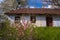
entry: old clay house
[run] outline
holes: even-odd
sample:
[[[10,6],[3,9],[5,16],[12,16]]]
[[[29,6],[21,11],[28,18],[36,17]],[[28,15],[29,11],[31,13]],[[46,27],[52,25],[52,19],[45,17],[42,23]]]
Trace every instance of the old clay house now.
[[[10,19],[11,23],[15,23],[20,21],[22,17],[25,17],[23,18],[29,22],[33,23],[37,26],[44,26],[42,27],[49,26],[60,26],[60,9],[54,9],[42,8],[18,8],[20,9],[12,10],[10,11],[5,13],[8,17]]]
[[[15,10],[11,10],[8,12],[5,13],[5,15],[7,15],[10,21],[13,24],[15,23],[16,24],[17,23],[18,24],[21,21],[22,17],[24,18],[24,20],[25,20],[36,25],[36,26],[43,26],[44,28],[45,26],[60,26],[60,9],[57,9],[57,8],[55,9],[54,6],[51,5],[51,2],[50,2],[51,0],[50,1],[48,0],[48,2],[44,1],[42,2],[43,5],[42,6],[40,5],[42,0],[41,1],[37,0],[37,3],[36,0],[34,1],[31,0],[29,1],[29,0],[26,0],[24,1],[22,0],[20,1],[20,0],[17,0],[17,2],[16,3],[14,2],[14,5],[16,5],[16,3],[17,3],[17,7],[15,6],[14,7],[16,7],[16,9]],[[28,5],[29,7],[28,8],[26,3],[28,2]],[[20,4],[23,3],[23,5]],[[49,5],[48,3],[50,3]],[[39,8],[37,8],[39,6]],[[23,7],[20,7],[23,6]],[[28,1],[26,2],[26,1]],[[40,8],[40,7],[42,7]],[[16,0],[15,0],[16,1]],[[45,3],[44,2],[45,2]],[[35,3],[35,4],[34,3]],[[48,5],[47,4],[48,4]],[[32,6],[33,5],[33,6]],[[32,6],[32,7],[31,6]],[[48,6],[48,7],[47,7]]]

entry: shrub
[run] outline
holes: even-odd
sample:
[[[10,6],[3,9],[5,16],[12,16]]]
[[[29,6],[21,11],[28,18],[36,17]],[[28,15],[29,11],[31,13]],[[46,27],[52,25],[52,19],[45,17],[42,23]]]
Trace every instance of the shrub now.
[[[30,34],[32,39],[33,40],[60,40],[60,28],[50,27],[37,27],[35,28],[34,28],[32,32],[31,31],[31,35],[30,33],[30,30],[28,30],[30,29],[26,30],[26,37],[27,35],[29,39],[30,36]]]
[[[4,22],[2,22],[2,27],[0,31],[0,40],[60,40],[60,28],[57,27],[35,27],[34,25],[29,25],[29,28],[26,29],[25,31],[23,28],[22,29],[20,28],[21,30],[16,30],[16,28],[10,26],[10,23],[8,19],[5,19],[5,21]],[[23,36],[22,35],[18,35],[18,33],[21,33],[20,31],[22,31],[24,34]],[[22,27],[22,26],[21,27]]]
[[[0,31],[0,40],[16,40],[18,38],[17,33],[17,32],[16,28],[11,27],[10,24],[9,20],[7,19],[3,22],[2,23],[2,27]]]

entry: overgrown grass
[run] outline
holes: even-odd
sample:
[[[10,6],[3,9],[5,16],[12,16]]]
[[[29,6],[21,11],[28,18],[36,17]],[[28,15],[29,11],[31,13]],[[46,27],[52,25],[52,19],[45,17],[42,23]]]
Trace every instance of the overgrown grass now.
[[[29,28],[25,29],[27,30],[22,29],[24,34],[23,36],[19,35],[21,36],[18,36],[18,30],[17,32],[16,28],[10,27],[9,21],[7,19],[7,21],[3,23],[3,26],[1,30],[0,31],[0,40],[60,40],[60,28],[58,27],[37,27],[29,26]],[[20,33],[21,33],[21,32],[20,31]]]
[[[35,29],[34,27],[31,33],[29,32],[30,30],[29,29],[27,30],[26,31],[28,38],[29,38],[31,34],[32,40],[60,40],[60,28],[56,27],[36,27]]]
[[[2,25],[2,27],[0,29],[0,40],[16,40],[18,38],[17,33],[17,32],[16,28],[11,27],[9,21],[10,20],[7,20],[1,23]]]

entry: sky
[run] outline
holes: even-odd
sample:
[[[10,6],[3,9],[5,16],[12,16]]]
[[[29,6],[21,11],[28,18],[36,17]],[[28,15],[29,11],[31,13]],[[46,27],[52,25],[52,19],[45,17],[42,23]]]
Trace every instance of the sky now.
[[[0,2],[2,1],[4,0],[0,0]]]
[[[42,8],[43,5],[42,0],[27,0],[28,5],[32,8]],[[0,3],[4,1],[2,0],[0,0]],[[47,6],[47,5],[46,4],[46,6]]]
[[[42,0],[27,0],[27,4],[28,2],[29,7],[34,8],[42,8],[43,5]],[[4,1],[2,0],[0,0],[0,3]],[[47,6],[47,5],[46,4],[46,6]]]
[[[31,8],[35,8],[33,7],[38,8],[42,8],[43,5],[42,0],[28,0],[28,2],[27,0],[28,4]],[[47,5],[46,6],[47,8]]]
[[[27,0],[27,3],[30,8],[42,8],[43,5],[42,0]],[[17,0],[17,1],[18,1],[19,0]],[[46,6],[47,6],[47,5],[46,4]]]
[[[4,1],[2,0],[0,0],[0,3]]]
[[[34,7],[40,8],[39,7],[41,8],[42,6],[42,1],[40,0],[28,0],[28,5],[33,8]]]

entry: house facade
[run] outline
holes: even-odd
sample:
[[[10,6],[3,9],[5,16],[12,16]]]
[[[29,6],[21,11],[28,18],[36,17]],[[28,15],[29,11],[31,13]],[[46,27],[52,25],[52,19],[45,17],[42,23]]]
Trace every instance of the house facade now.
[[[15,23],[19,23],[23,17],[24,19],[25,20],[31,23],[35,24],[35,25],[40,27],[40,26],[44,27],[47,26],[51,26],[55,27],[53,26],[59,27],[60,25],[60,10],[58,9],[53,9],[41,8],[18,8],[20,9],[12,10],[10,11],[5,13],[6,16],[7,14],[8,18],[12,24]]]

